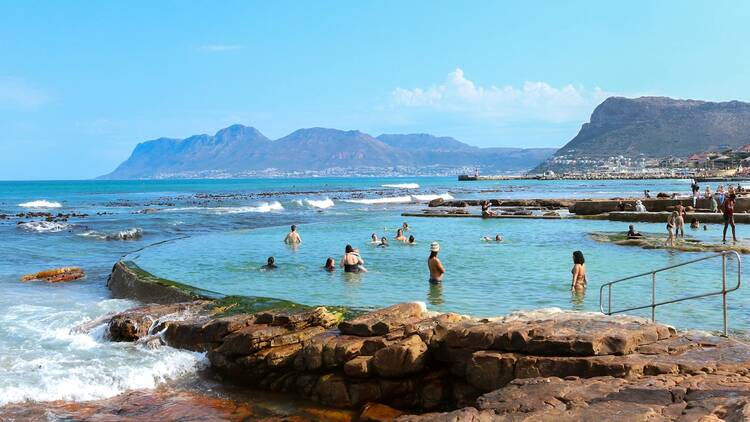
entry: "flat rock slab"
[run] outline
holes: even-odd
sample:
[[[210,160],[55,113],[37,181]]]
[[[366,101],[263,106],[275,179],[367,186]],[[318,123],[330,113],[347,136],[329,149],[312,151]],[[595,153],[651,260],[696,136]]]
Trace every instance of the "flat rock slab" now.
[[[343,334],[359,336],[365,337],[370,336],[381,336],[389,333],[393,329],[408,324],[417,322],[426,316],[426,309],[424,304],[415,302],[409,302],[395,305],[374,311],[350,320],[343,321],[339,325],[339,329]]]
[[[670,338],[675,335],[675,330],[671,327],[646,321],[641,319],[622,317],[610,317],[602,314],[562,312],[544,316],[512,317],[481,321],[468,321],[447,327],[444,341],[448,347],[476,350],[494,350],[542,356],[590,356],[633,353],[638,346]]]

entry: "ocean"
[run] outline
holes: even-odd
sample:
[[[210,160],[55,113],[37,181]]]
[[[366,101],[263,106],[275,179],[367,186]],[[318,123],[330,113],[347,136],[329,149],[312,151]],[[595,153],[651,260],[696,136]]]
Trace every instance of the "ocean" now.
[[[593,240],[591,233],[625,231],[627,223],[590,220],[507,220],[403,218],[401,212],[423,210],[433,198],[600,198],[640,196],[644,190],[689,194],[689,180],[556,181],[501,181],[459,182],[453,177],[419,178],[330,178],[219,180],[92,181],[0,182],[0,286],[0,405],[22,401],[87,400],[114,396],[127,390],[149,388],[194,377],[207,366],[205,355],[168,348],[151,349],[130,343],[110,343],[98,318],[138,305],[130,300],[112,299],[106,287],[106,278],[117,259],[129,259],[156,275],[222,293],[282,298],[309,305],[342,305],[365,309],[411,300],[426,302],[428,309],[491,317],[521,310],[553,307],[597,312],[600,286],[603,282],[700,257],[706,254],[618,246]],[[711,261],[660,275],[657,293],[660,300],[715,289],[721,286],[720,263]],[[715,331],[721,329],[721,301],[717,297],[658,308],[657,320],[684,329]],[[369,273],[355,275],[321,270],[327,256],[339,260],[347,243],[359,248]],[[69,283],[20,282],[21,275],[63,266],[82,266],[87,278]],[[746,290],[730,295],[730,325],[735,335],[746,336],[750,326]],[[650,302],[650,279],[643,279],[617,289],[614,295],[619,307]],[[584,251],[590,286],[583,296],[569,292],[572,250]],[[441,242],[441,257],[448,271],[442,287],[427,284],[426,259],[431,241]],[[386,249],[369,244],[371,233],[391,239],[405,220],[417,242],[411,247],[392,240]],[[290,224],[297,224],[304,243],[294,250],[282,242]],[[720,226],[709,224],[709,229],[686,233],[699,240],[720,241]],[[639,231],[666,235],[662,224],[637,224]],[[268,256],[274,256],[280,268],[272,272],[259,269]],[[484,242],[483,236],[503,235],[502,243]],[[91,330],[76,330],[84,323],[95,327]],[[746,237],[743,226],[738,226],[739,238]]]

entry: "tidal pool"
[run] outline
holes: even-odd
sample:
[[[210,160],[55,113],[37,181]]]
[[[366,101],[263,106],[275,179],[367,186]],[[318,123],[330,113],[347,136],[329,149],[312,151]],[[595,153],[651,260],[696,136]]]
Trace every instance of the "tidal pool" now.
[[[405,301],[423,301],[434,311],[448,311],[477,316],[496,316],[519,310],[553,307],[592,311],[599,310],[599,286],[605,282],[710,255],[706,253],[645,249],[599,242],[590,237],[593,232],[626,231],[628,223],[572,219],[554,220],[506,220],[411,218],[407,221],[418,244],[411,246],[392,240],[404,219],[397,212],[370,214],[365,213],[298,226],[304,242],[296,249],[282,243],[288,227],[273,227],[203,235],[151,247],[131,257],[143,268],[157,275],[221,293],[282,298],[309,305],[340,305],[362,308],[378,307]],[[716,259],[662,273],[657,276],[657,301],[721,289],[721,259]],[[657,309],[657,320],[683,328],[717,331],[722,327],[721,297],[708,298],[664,306]],[[651,300],[651,278],[644,277],[613,288],[613,309],[649,304]],[[327,256],[340,261],[346,243],[358,248],[370,272],[362,274],[328,273],[322,269]],[[750,327],[746,289],[729,294],[730,329],[743,336]],[[589,285],[585,294],[573,294],[570,289],[573,250],[582,250],[586,258]],[[431,241],[441,242],[440,257],[448,270],[443,285],[429,285],[426,261]],[[687,235],[706,242],[720,242],[721,226],[709,225],[709,231],[688,229]],[[641,232],[663,234],[664,225],[659,223],[636,225]],[[371,233],[389,238],[390,246],[383,249],[370,244]],[[268,256],[275,256],[279,269],[272,271],[260,270]],[[728,265],[728,285],[736,282],[736,263],[731,259]],[[505,237],[502,243],[481,241],[482,236],[493,236],[498,233]],[[650,309],[632,313],[649,317]]]

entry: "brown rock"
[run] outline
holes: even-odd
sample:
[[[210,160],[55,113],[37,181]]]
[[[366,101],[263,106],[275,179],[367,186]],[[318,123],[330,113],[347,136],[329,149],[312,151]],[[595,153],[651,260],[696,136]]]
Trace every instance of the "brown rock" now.
[[[324,307],[317,307],[306,311],[286,310],[272,310],[257,314],[256,317],[258,323],[267,324],[277,326],[283,326],[291,330],[297,330],[314,326],[318,326],[328,328],[335,326],[340,322],[340,316],[330,312]]]
[[[377,403],[367,403],[364,407],[360,415],[359,420],[362,422],[389,422],[402,415],[403,415],[403,412],[385,405]]]
[[[170,323],[175,320],[189,318],[197,318],[208,313],[212,305],[208,300],[163,305],[153,304],[131,309],[114,315],[109,322],[108,329],[111,340],[116,341],[135,341],[151,333],[152,328],[157,332],[164,328]]]
[[[411,322],[415,322],[423,317],[425,310],[422,304],[412,302],[394,305],[386,308],[380,309],[350,320],[341,322],[339,326],[340,331],[344,334],[359,336],[379,336],[387,334],[394,328]]]
[[[332,337],[322,345],[322,363],[323,367],[331,369],[340,367],[350,360],[360,355],[365,343],[367,339],[362,337],[343,335]]]
[[[427,362],[427,345],[422,341],[418,335],[414,335],[377,351],[374,355],[371,362],[373,368],[380,376],[389,377],[401,377],[413,374],[424,370]]]
[[[348,377],[359,378],[364,378],[369,376],[371,372],[370,365],[371,359],[372,361],[372,356],[358,356],[353,359],[346,362],[344,366],[344,372]]]
[[[276,326],[270,326],[262,324],[252,324],[226,336],[221,346],[216,349],[217,352],[231,356],[236,355],[247,355],[266,347],[270,346],[271,340],[275,337],[288,333],[285,328]]]
[[[494,390],[504,386],[515,378],[515,364],[517,359],[515,355],[504,353],[488,351],[478,351],[473,354],[467,366],[466,373],[466,378],[468,382],[479,390],[485,392]]]
[[[298,353],[302,349],[302,345],[298,343],[294,343],[279,347],[275,347],[269,350],[265,357],[265,362],[268,367],[274,369],[290,365],[294,360]]]
[[[332,374],[328,374],[320,377],[314,389],[313,395],[322,403],[326,405],[343,408],[347,407],[351,407],[352,403],[348,391],[346,380],[339,375]]]

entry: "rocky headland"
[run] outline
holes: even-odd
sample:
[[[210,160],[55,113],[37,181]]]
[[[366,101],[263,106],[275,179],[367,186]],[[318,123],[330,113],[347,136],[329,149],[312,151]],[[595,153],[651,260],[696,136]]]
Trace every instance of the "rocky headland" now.
[[[677,332],[674,328],[633,317],[610,317],[595,313],[538,311],[482,320],[455,314],[431,314],[420,303],[404,303],[364,313],[347,313],[320,307],[275,307],[251,313],[227,304],[226,299],[197,298],[143,306],[113,316],[108,323],[112,341],[136,341],[206,352],[212,369],[223,379],[256,388],[293,394],[336,408],[365,409],[361,420],[428,420],[465,421],[496,420],[656,420],[740,420],[750,414],[750,346],[728,338]],[[121,262],[115,266],[109,284],[114,290],[124,284],[140,289],[131,281],[140,274]]]

